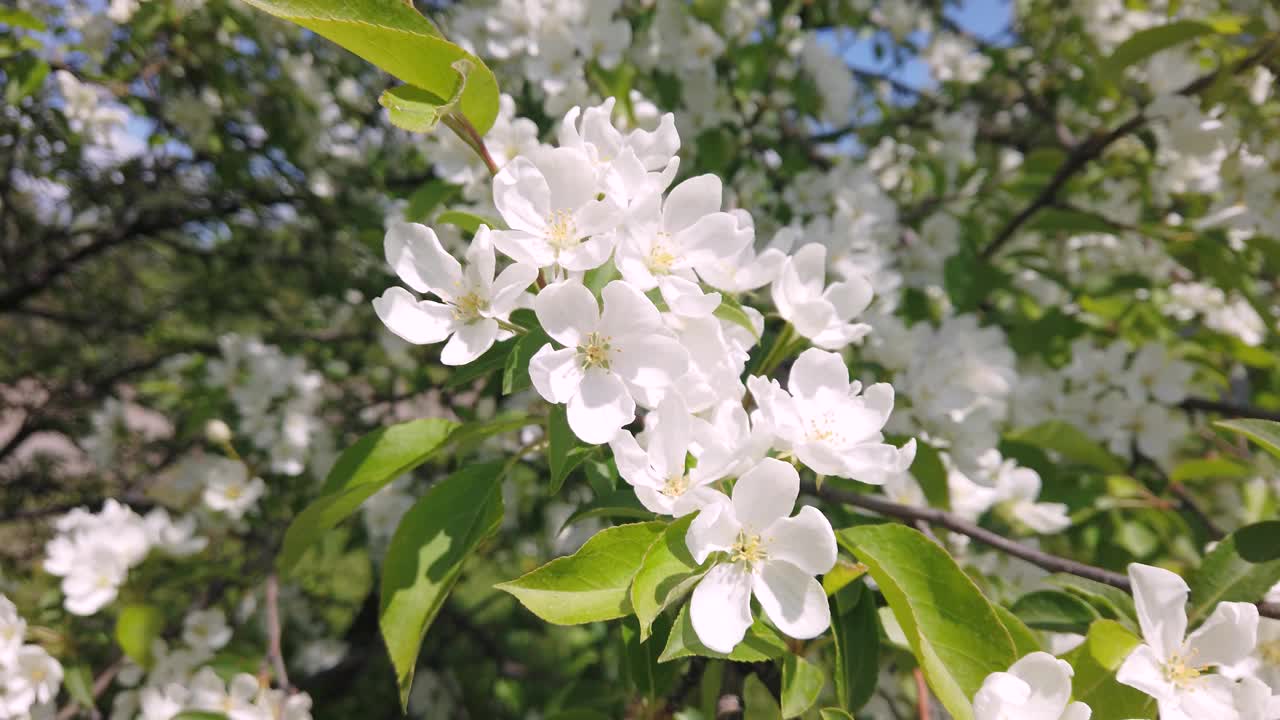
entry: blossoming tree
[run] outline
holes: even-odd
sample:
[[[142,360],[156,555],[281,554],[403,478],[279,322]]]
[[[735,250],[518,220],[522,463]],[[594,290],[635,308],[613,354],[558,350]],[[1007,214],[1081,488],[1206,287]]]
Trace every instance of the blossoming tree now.
[[[1,13],[0,329],[6,339],[0,359],[0,718],[258,720],[356,717],[634,719],[951,717],[957,720],[1280,720],[1280,378],[1277,292],[1280,246],[1280,11],[1264,1],[935,3],[858,0],[501,0],[473,3],[331,0],[21,0]],[[1008,28],[965,20],[999,13]]]

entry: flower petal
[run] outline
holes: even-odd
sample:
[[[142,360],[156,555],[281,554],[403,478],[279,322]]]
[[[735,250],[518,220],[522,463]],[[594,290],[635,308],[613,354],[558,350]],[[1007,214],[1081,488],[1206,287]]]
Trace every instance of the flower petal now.
[[[538,350],[530,360],[529,369],[530,378],[535,388],[544,399],[553,403],[566,403],[576,395],[583,378],[583,370],[577,356],[577,350],[573,348],[554,350],[552,345],[548,343]]]
[[[1009,669],[1009,673],[1026,681],[1032,692],[1019,709],[1022,713],[1018,716],[1034,720],[1045,718],[1049,720],[1058,720],[1071,697],[1073,669],[1069,663],[1044,652],[1033,652],[1020,659]]]
[[[672,476],[678,473],[684,474],[686,457],[692,433],[691,417],[683,400],[677,393],[671,393],[666,396],[656,408],[658,424],[649,433],[648,453],[654,469],[660,476]]]
[[[396,223],[389,228],[384,241],[384,249],[387,262],[401,279],[414,290],[420,293],[431,292],[447,301],[454,297],[454,291],[461,286],[462,272],[460,263],[444,250],[433,229],[417,223]]]
[[[741,642],[752,623],[750,604],[752,586],[750,574],[739,564],[722,563],[712,568],[699,583],[693,592],[689,608],[690,619],[700,641],[710,649],[722,653],[730,653],[737,644]]]
[[[820,583],[805,571],[787,562],[779,560],[768,560],[753,578],[752,589],[766,615],[785,634],[796,639],[805,639],[818,636],[830,626],[830,615],[826,596]]]
[[[746,532],[759,535],[777,521],[790,515],[799,492],[799,479],[797,471],[792,465],[773,458],[765,458],[741,476],[733,489],[732,498],[735,516]]]
[[[494,204],[509,228],[537,235],[542,235],[552,208],[550,187],[542,172],[532,161],[525,157],[517,157],[506,165],[494,178],[493,185]]]
[[[695,318],[704,318],[712,315],[721,303],[720,293],[704,293],[697,283],[687,279],[672,275],[661,278],[658,283],[663,298],[672,312],[684,317]]]
[[[585,286],[576,281],[566,280],[545,287],[535,297],[533,305],[539,322],[548,335],[566,347],[575,348],[583,344],[587,336],[596,331],[599,324],[599,307],[595,298]]]
[[[556,253],[542,234],[532,234],[523,230],[496,230],[491,232],[491,239],[497,249],[518,263],[529,265],[540,268],[552,265],[556,262]]]
[[[839,354],[811,348],[802,352],[793,365],[787,383],[787,388],[792,396],[803,402],[833,403],[848,396],[850,388],[848,368]]]
[[[538,274],[538,269],[528,264],[517,263],[506,268],[498,275],[492,286],[489,311],[492,316],[505,318],[513,310],[520,305],[520,298],[536,279]]]
[[[599,444],[609,442],[621,428],[635,420],[635,403],[622,381],[616,374],[596,368],[585,371],[577,393],[567,403],[568,424],[578,438],[589,444]]]
[[[1252,653],[1256,643],[1259,620],[1258,607],[1251,603],[1237,602],[1221,602],[1205,622],[1187,638],[1188,655],[1196,665],[1229,665],[1239,662]]]
[[[1160,701],[1166,701],[1175,697],[1176,691],[1174,687],[1164,676],[1162,660],[1152,646],[1144,644],[1136,648],[1123,662],[1117,672],[1116,679],[1119,683],[1135,688]]]
[[[829,521],[820,511],[810,506],[804,506],[796,516],[777,520],[765,532],[766,551],[769,558],[786,561],[811,575],[823,574],[831,570],[836,562],[837,548],[835,536]]]
[[[400,287],[391,287],[372,301],[376,314],[391,331],[410,343],[417,344],[437,343],[445,340],[454,329],[455,323],[453,309],[441,303],[416,300],[410,292]]]
[[[1185,605],[1190,589],[1183,579],[1170,571],[1155,567],[1134,563],[1129,565],[1128,574],[1132,584],[1135,604],[1143,637],[1161,659],[1166,659],[1181,651],[1187,624]]]
[[[736,540],[741,528],[733,513],[733,507],[729,499],[721,493],[717,493],[718,497],[707,503],[702,507],[699,514],[690,525],[686,535],[686,545],[697,563],[702,564],[711,553],[728,551]]]
[[[474,322],[459,325],[441,353],[441,363],[452,366],[464,365],[473,361],[494,345],[499,328],[497,322],[492,319],[483,318]]]
[[[600,331],[605,335],[616,337],[633,334],[659,332],[663,326],[660,314],[652,302],[633,286],[625,281],[616,280],[607,284],[601,292],[604,307],[600,322]]]
[[[706,216],[720,211],[723,191],[721,179],[713,174],[704,174],[685,180],[670,191],[663,206],[663,228],[666,232],[674,234],[689,227]]]
[[[688,372],[689,360],[688,351],[677,341],[669,337],[650,335],[644,336],[630,335],[615,339],[612,360],[612,369],[629,384],[639,387],[660,390],[670,387]]]

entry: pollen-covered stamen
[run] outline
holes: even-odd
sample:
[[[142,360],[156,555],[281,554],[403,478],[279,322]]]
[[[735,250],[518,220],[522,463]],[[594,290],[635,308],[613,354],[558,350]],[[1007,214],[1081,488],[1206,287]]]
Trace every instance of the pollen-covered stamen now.
[[[669,274],[677,258],[671,243],[671,237],[669,233],[659,232],[656,237],[646,260],[647,267],[654,275],[662,275]]]
[[[552,212],[547,219],[547,241],[557,252],[576,247],[580,242],[576,223],[571,212],[561,209]]]
[[[484,311],[488,310],[489,304],[487,300],[474,292],[469,292],[456,300],[454,307],[454,317],[461,322],[471,322],[480,319]]]
[[[808,418],[806,436],[810,442],[823,442],[841,444],[844,440],[839,424],[831,412],[826,412],[821,414]]]
[[[689,479],[687,474],[680,473],[669,477],[665,480],[663,488],[659,492],[664,495],[670,497],[680,497],[689,489]]]
[[[741,531],[734,545],[730,549],[729,553],[731,562],[745,562],[748,566],[753,567],[767,559],[767,553],[761,536]]]
[[[594,332],[588,335],[586,342],[578,347],[578,354],[584,370],[596,367],[608,370],[613,350],[611,343],[611,337],[602,335]]]
[[[1280,639],[1272,641],[1258,644],[1258,653],[1263,662],[1273,667],[1280,668]]]
[[[1163,665],[1162,670],[1165,680],[1177,686],[1185,688],[1202,675],[1208,666],[1198,666],[1193,663],[1194,651],[1185,657],[1179,653],[1173,654]]]

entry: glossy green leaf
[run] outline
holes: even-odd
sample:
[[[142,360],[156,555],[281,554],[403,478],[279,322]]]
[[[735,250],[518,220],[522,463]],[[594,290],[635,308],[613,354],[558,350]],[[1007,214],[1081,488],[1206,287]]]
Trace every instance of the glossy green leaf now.
[[[1133,630],[1137,629],[1137,615],[1132,596],[1127,592],[1115,587],[1077,576],[1063,573],[1058,573],[1049,576],[1046,581],[1085,601],[1104,619],[1114,620]]]
[[[1029,653],[1042,650],[1041,644],[1035,633],[1018,617],[1007,608],[997,603],[992,603],[992,606],[1014,643],[1016,656],[1022,657]]]
[[[445,383],[445,389],[454,389],[464,386],[505,366],[508,358],[521,338],[510,338],[503,341],[495,343],[490,349],[470,363],[453,369]]]
[[[518,338],[512,351],[507,357],[504,368],[502,392],[505,396],[531,387],[531,382],[528,369],[530,360],[535,353],[550,341],[550,337],[540,328],[535,328]]]
[[[1223,458],[1193,459],[1181,463],[1174,467],[1169,476],[1172,482],[1183,483],[1212,479],[1236,480],[1250,477],[1252,471],[1248,466]]]
[[[789,653],[784,656],[782,671],[781,702],[781,714],[784,719],[797,718],[814,705],[825,683],[825,675],[820,667],[795,654]]]
[[[383,92],[378,103],[388,110],[388,117],[392,124],[407,131],[419,133],[426,133],[434,131],[437,125],[446,114],[454,110],[465,85],[457,86],[454,95],[447,99],[438,96],[424,89],[409,85],[403,85]],[[465,74],[459,71],[460,82],[465,83]],[[469,72],[469,67],[464,65],[460,66]]]
[[[553,405],[548,417],[548,461],[550,468],[550,481],[547,493],[554,495],[559,492],[569,474],[593,452],[594,447],[583,444],[576,436],[568,424],[565,405]]]
[[[1255,419],[1236,419],[1232,420],[1221,420],[1214,423],[1215,426],[1243,434],[1275,456],[1280,457],[1280,423],[1274,421]]]
[[[672,522],[663,532],[659,539],[649,547],[634,578],[630,591],[632,606],[639,621],[639,631],[642,641],[649,637],[651,625],[660,612],[685,596],[707,571],[696,563],[686,544],[687,531],[696,514],[689,514]]]
[[[1220,601],[1255,602],[1261,600],[1270,588],[1280,581],[1280,521],[1267,521],[1240,528],[1219,542],[1187,580],[1191,590],[1188,613],[1190,622],[1194,623],[1206,617]]]
[[[469,233],[476,233],[481,225],[485,225],[492,229],[502,229],[506,226],[500,221],[494,218],[479,215],[471,212],[456,210],[447,210],[439,214],[436,219],[436,223],[452,224]]]
[[[946,510],[950,510],[950,497],[947,481],[947,471],[942,462],[940,454],[936,449],[927,443],[917,442],[917,451],[910,469],[912,475],[918,482],[930,506]]]
[[[159,637],[164,628],[164,614],[158,607],[148,604],[130,604],[122,607],[116,621],[115,632],[115,640],[126,656],[143,668],[149,667],[152,659],[152,642]]]
[[[1073,698],[1089,705],[1093,710],[1092,720],[1123,720],[1154,717],[1155,703],[1149,696],[1133,688],[1118,683],[1115,678],[1115,672],[1126,657],[1142,640],[1115,621],[1099,620],[1090,627],[1085,642],[1064,656],[1074,669],[1073,683]]]
[[[1020,597],[1012,606],[1013,613],[1028,625],[1037,629],[1055,632],[1066,632],[1084,634],[1093,622],[1101,618],[1101,614],[1086,601],[1078,596],[1062,591],[1042,590],[1028,593]]]
[[[651,702],[664,698],[671,691],[678,669],[676,665],[659,663],[658,659],[671,627],[670,618],[665,618],[654,625],[654,642],[644,642],[637,622],[629,619],[622,623],[621,630],[625,662],[624,667],[631,687]]]
[[[781,710],[776,700],[762,681],[753,673],[745,679],[743,687],[743,720],[780,720],[782,716]]]
[[[747,330],[754,338],[759,339],[760,334],[748,315],[740,304],[730,298],[726,295],[722,295],[722,301],[713,313],[719,319],[734,323]]]
[[[406,513],[388,546],[381,583],[379,626],[397,676],[402,706],[406,706],[422,640],[457,580],[465,561],[482,541],[497,530],[503,515],[501,488],[502,468],[501,463],[471,464],[434,485]]]
[[[1016,644],[991,604],[945,550],[914,529],[896,524],[854,526],[837,532],[838,541],[859,560],[866,564],[903,630],[932,690],[956,720],[973,720],[970,699],[989,673],[1006,670],[1017,658]]]
[[[834,683],[837,700],[841,707],[856,711],[868,702],[874,693],[878,681],[880,641],[878,615],[874,594],[865,583],[860,582],[846,587],[830,598],[833,637],[835,650]]]
[[[1091,466],[1109,473],[1123,473],[1125,468],[1124,463],[1074,425],[1063,421],[1048,421],[1032,427],[1019,430],[1007,434],[1008,439],[1056,452],[1068,461]]]
[[[854,720],[853,716],[844,710],[837,708],[823,708],[818,711],[820,720]]]
[[[728,654],[719,653],[708,648],[699,640],[693,626],[686,603],[680,610],[659,661],[664,662],[691,656],[699,656],[743,662],[762,662],[780,657],[788,651],[786,642],[779,632],[759,618],[755,619],[742,641]]]
[[[622,617],[632,613],[629,588],[648,548],[661,534],[667,524],[657,521],[616,526],[604,529],[590,539],[573,555],[556,559],[514,580],[495,586],[515,596],[526,608],[545,621],[561,625],[574,625]]]
[[[286,532],[278,562],[280,568],[286,573],[295,565],[305,550],[329,530],[358,509],[363,502],[394,479],[426,462],[447,440],[458,423],[442,419],[422,419],[382,428],[364,436],[341,454],[326,478],[321,496],[295,517]]]
[[[1203,22],[1190,20],[1180,20],[1141,30],[1135,33],[1118,46],[1105,61],[1109,72],[1117,75],[1126,68],[1142,61],[1163,50],[1168,49],[1189,41],[1197,37],[1214,32],[1214,27]]]
[[[343,47],[408,84],[424,90],[440,98],[451,98],[462,82],[453,66],[461,59],[472,64],[459,101],[459,108],[481,135],[487,132],[498,115],[499,93],[497,82],[491,70],[478,58],[445,39],[432,22],[418,12],[412,4],[395,0],[345,0],[341,3],[322,0],[245,0],[250,4],[268,13],[295,23],[316,33]]]

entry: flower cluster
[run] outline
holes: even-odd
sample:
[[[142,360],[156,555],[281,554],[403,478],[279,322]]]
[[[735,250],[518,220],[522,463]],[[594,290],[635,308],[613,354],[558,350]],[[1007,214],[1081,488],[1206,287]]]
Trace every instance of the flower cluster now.
[[[14,604],[5,596],[0,593],[0,718],[18,720],[47,712],[52,716],[53,704],[63,680],[63,669],[60,663],[39,645],[24,643],[27,625]]]
[[[92,615],[114,601],[130,570],[142,562],[153,549],[174,557],[187,557],[204,549],[208,539],[195,535],[196,518],[187,516],[175,521],[164,508],[155,508],[143,516],[113,499],[108,499],[97,514],[80,507],[55,520],[57,535],[47,543],[44,570],[63,579],[61,584],[66,610],[77,615]]]

